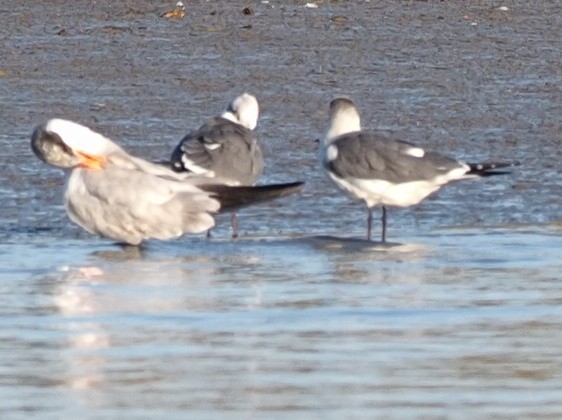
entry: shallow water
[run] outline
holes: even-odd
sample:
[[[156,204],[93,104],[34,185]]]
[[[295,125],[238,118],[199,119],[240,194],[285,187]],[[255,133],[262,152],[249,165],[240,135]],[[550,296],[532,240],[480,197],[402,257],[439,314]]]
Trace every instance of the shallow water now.
[[[200,417],[235,415],[248,417],[308,415],[334,417],[487,416],[559,416],[562,367],[560,328],[562,324],[559,251],[562,241],[559,230],[529,228],[488,231],[456,229],[408,239],[408,245],[378,246],[360,240],[329,237],[265,238],[235,242],[190,240],[169,244],[151,244],[143,250],[122,249],[93,241],[59,241],[55,246],[46,239],[1,248],[3,258],[19,261],[23,252],[35,256],[12,267],[2,289],[2,374],[3,413],[39,413],[72,418],[84,414],[114,416],[117,410],[131,416],[159,416],[189,412]]]
[[[0,418],[176,418],[562,418],[561,205],[562,182],[560,168],[561,115],[560,6],[557,2],[510,2],[508,11],[499,11],[485,1],[462,7],[462,2],[325,2],[310,10],[297,1],[252,4],[254,15],[244,16],[238,2],[188,2],[188,17],[176,22],[157,17],[171,4],[136,0],[110,5],[79,1],[35,2],[33,6],[0,2],[5,21],[0,30],[0,94],[3,120],[0,141],[5,158],[0,171],[0,315]],[[259,128],[268,157],[264,182],[304,179],[308,182],[300,195],[241,211],[241,239],[229,240],[228,217],[222,215],[210,241],[196,235],[165,243],[150,241],[142,249],[120,247],[84,233],[68,221],[62,205],[62,174],[36,161],[28,147],[32,127],[49,117],[62,116],[88,124],[119,142],[131,152],[152,159],[166,158],[180,138],[245,89],[257,95],[262,111]],[[511,175],[449,186],[415,208],[389,211],[389,246],[364,242],[366,210],[340,193],[318,169],[315,139],[321,138],[329,101],[340,93],[355,99],[367,128],[395,131],[408,140],[469,160],[519,160],[522,164]]]

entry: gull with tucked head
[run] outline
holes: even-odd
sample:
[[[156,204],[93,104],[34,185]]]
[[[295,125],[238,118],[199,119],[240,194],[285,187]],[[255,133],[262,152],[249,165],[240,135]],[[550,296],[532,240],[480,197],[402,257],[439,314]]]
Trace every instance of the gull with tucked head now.
[[[417,204],[449,182],[465,179],[498,175],[508,173],[497,169],[517,165],[517,162],[489,162],[477,164],[465,163],[437,153],[428,151],[411,143],[372,132],[362,130],[359,112],[351,100],[343,97],[332,100],[330,106],[329,121],[320,154],[322,166],[333,181],[341,188],[355,198],[365,201],[368,208],[367,239],[371,240],[372,208],[378,205],[382,206],[382,230],[381,241],[386,242],[387,206],[408,207]]]
[[[248,129],[253,130],[256,128],[259,115],[259,108],[257,100],[254,96],[247,93],[244,93],[233,100],[229,105],[226,111],[221,114],[221,117],[227,119]]]
[[[215,182],[227,185],[238,185],[249,186],[254,185],[263,172],[264,160],[258,138],[254,131],[257,125],[259,110],[257,99],[248,93],[244,93],[233,100],[222,114],[209,120],[196,130],[186,135],[177,146],[171,156],[172,169],[177,172],[184,172],[213,179]],[[238,233],[237,213],[233,212],[231,222],[233,237],[237,237]]]
[[[283,196],[300,190],[302,183],[277,184],[258,187],[237,187],[214,184],[204,177],[188,177],[184,174],[175,172],[168,168],[130,155],[109,139],[89,128],[68,120],[53,119],[36,127],[32,134],[31,145],[33,152],[43,161],[53,166],[66,169],[68,173],[65,194],[65,206],[70,219],[89,232],[127,244],[138,245],[144,240],[152,238],[164,240],[178,237],[186,233],[198,233],[214,227],[214,214],[221,211],[229,211],[245,206]]]

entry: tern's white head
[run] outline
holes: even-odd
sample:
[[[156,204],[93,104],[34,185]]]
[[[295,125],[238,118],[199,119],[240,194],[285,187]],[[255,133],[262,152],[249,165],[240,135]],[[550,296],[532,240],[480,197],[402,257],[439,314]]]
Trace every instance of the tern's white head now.
[[[257,99],[252,94],[244,93],[232,101],[226,111],[221,116],[245,127],[251,130],[256,128],[259,115],[259,107]]]
[[[333,100],[330,104],[329,122],[324,141],[327,145],[339,136],[353,132],[361,131],[360,116],[353,102],[347,98],[340,97]]]
[[[50,119],[45,126],[45,131],[51,133],[57,134],[65,144],[73,150],[92,155],[104,156],[118,149],[117,145],[102,135],[94,131],[87,127],[69,120],[57,119]]]
[[[102,161],[110,154],[122,150],[115,143],[98,133],[93,131],[87,127],[68,120],[58,119],[52,119],[34,129],[32,137],[32,148],[35,154],[42,160],[54,166],[66,168],[82,165],[82,166],[97,165]]]

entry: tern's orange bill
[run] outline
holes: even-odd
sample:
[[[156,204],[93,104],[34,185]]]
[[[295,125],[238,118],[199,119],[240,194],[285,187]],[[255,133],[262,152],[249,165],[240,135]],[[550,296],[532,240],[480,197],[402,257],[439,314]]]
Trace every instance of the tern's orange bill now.
[[[89,169],[100,170],[102,169],[107,159],[103,156],[91,155],[81,152],[76,152],[80,160],[79,166]]]

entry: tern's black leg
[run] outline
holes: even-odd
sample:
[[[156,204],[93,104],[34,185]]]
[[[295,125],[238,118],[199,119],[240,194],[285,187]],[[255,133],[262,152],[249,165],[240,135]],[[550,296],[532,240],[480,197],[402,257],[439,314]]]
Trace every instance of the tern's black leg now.
[[[372,208],[368,208],[367,228],[367,240],[369,241],[371,240],[372,222]]]
[[[237,214],[236,212],[232,212],[231,215],[231,222],[232,234],[232,238],[235,239],[238,237],[238,223]]]
[[[387,217],[387,211],[385,206],[382,206],[382,218],[381,216],[382,224],[382,233],[381,242],[386,242],[386,237]]]

